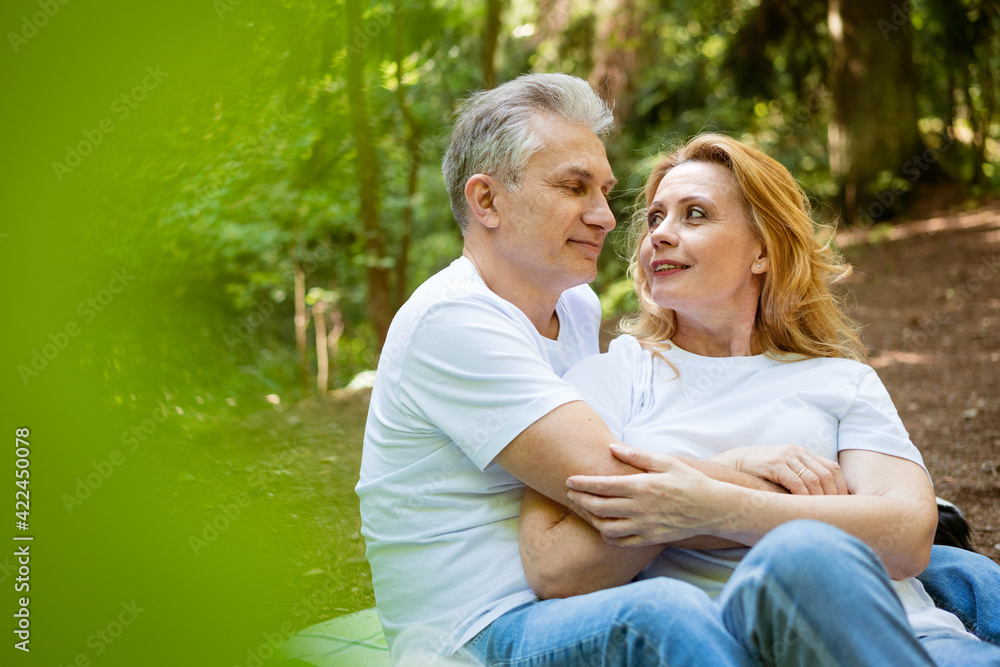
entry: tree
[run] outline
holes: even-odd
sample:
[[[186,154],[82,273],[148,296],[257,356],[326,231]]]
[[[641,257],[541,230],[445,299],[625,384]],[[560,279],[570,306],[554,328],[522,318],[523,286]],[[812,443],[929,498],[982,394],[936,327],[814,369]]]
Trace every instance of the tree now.
[[[918,79],[912,61],[912,35],[909,15],[894,0],[829,0],[828,26],[833,48],[833,59],[830,70],[834,104],[834,114],[829,133],[831,171],[840,193],[843,215],[848,222],[856,221],[859,211],[875,211],[874,217],[882,217],[892,210],[899,197],[909,189],[901,187],[907,163],[924,150],[917,126]]]
[[[350,112],[350,119],[355,141],[360,202],[360,213],[366,252],[366,269],[368,289],[369,315],[375,327],[378,339],[378,350],[384,343],[392,315],[389,297],[389,287],[382,230],[379,219],[380,190],[378,157],[372,142],[366,87],[364,82],[366,49],[351,43],[347,50],[346,69],[346,83]],[[352,38],[363,31],[360,0],[346,0],[345,16],[349,45]]]

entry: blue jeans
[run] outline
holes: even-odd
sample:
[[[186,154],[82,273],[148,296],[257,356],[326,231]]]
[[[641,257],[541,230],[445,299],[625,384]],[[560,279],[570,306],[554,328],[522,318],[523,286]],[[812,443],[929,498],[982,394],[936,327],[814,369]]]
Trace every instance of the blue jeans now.
[[[953,547],[935,545],[932,549],[930,565],[918,578],[937,606],[953,613],[963,622],[968,630],[985,641],[1000,645],[1000,566],[985,556]]]
[[[487,665],[549,666],[646,665],[798,665],[838,667],[842,665],[933,665],[930,657],[915,637],[879,559],[860,541],[825,523],[803,520],[785,523],[765,536],[741,562],[716,600],[689,583],[658,577],[582,596],[531,603],[506,613],[464,646],[467,651]],[[946,640],[942,654],[961,655],[960,646],[979,642]]]

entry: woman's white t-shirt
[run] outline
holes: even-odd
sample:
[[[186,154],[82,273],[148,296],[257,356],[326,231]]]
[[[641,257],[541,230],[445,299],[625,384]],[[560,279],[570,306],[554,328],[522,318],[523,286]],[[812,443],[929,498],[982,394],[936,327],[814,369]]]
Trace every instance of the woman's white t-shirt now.
[[[666,454],[705,458],[736,447],[797,444],[834,461],[840,451],[850,449],[868,450],[906,459],[924,467],[920,453],[912,443],[885,388],[871,367],[846,359],[788,357],[781,361],[762,356],[714,358],[696,355],[672,345],[657,357],[628,335],[613,341],[607,354],[590,357],[576,364],[564,378],[578,389],[585,401],[602,417],[614,436],[635,447]],[[692,583],[717,596],[747,549],[694,550],[667,548],[639,576],[668,576]],[[956,616],[936,608],[917,579],[893,582],[918,637],[941,633],[970,637]]]

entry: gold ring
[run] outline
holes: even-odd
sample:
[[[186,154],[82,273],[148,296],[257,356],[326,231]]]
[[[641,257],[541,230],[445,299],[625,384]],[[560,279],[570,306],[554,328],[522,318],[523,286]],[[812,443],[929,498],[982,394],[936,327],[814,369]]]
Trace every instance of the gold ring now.
[[[806,471],[808,469],[807,467],[803,467],[797,474],[797,476],[801,477],[802,473]]]

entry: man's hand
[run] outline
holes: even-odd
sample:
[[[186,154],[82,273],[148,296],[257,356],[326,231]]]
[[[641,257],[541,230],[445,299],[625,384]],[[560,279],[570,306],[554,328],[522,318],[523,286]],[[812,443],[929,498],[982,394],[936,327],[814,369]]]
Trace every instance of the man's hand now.
[[[767,480],[784,487],[793,494],[804,495],[844,495],[849,493],[847,485],[838,463],[816,454],[801,446],[788,444],[779,446],[735,448],[706,459]]]

